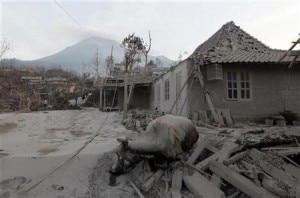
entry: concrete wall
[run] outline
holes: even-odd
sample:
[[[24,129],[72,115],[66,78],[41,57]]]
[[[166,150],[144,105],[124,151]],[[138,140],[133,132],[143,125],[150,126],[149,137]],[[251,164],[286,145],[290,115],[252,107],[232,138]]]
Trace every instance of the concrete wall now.
[[[205,89],[210,93],[213,102],[216,108],[229,108],[232,116],[237,119],[257,119],[273,115],[285,110],[290,110],[300,115],[300,67],[295,66],[291,69],[287,69],[287,65],[273,65],[269,64],[261,65],[247,64],[245,65],[231,64],[229,65],[223,65],[223,70],[224,80],[205,81]],[[250,100],[227,100],[226,74],[228,70],[237,72],[244,71],[248,71],[250,74],[252,95]],[[190,112],[199,110],[208,109],[204,96],[203,91],[200,87],[199,82],[191,88],[191,92],[189,92],[189,106],[191,110]],[[205,68],[202,68],[204,77],[206,76],[206,72]]]
[[[162,111],[167,112],[169,112],[176,99],[176,76],[180,71],[181,73],[181,87],[183,86],[187,78],[188,74],[187,65],[188,65],[186,60],[180,63],[180,64],[173,68],[167,73],[153,83],[152,95],[153,95],[151,103],[152,108],[157,108]],[[184,101],[187,96],[187,86],[185,86],[181,94],[181,97],[177,104],[178,105],[175,105],[171,113],[175,115],[187,116],[188,114],[187,105],[188,107],[187,103],[183,106]],[[165,100],[165,83],[164,83],[168,78],[170,82],[169,91],[169,100]],[[161,87],[160,88],[160,99],[158,102],[158,95],[157,90],[158,90],[157,86]],[[180,115],[180,112],[180,111],[182,107],[182,111]]]

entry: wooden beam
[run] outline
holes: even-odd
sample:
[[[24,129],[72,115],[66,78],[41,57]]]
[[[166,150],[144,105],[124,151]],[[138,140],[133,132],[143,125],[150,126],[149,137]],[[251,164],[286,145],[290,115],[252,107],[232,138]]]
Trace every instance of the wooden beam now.
[[[180,90],[177,96],[176,97],[176,98],[173,104],[172,105],[171,109],[169,111],[170,115],[171,114],[177,102],[181,95],[183,90],[184,90],[185,87],[188,82],[188,81],[190,78],[194,73],[194,70],[196,69],[193,68],[187,78]]]
[[[286,174],[285,173],[283,170],[277,168],[265,161],[262,160],[265,158],[265,154],[256,149],[251,149],[249,156],[254,160],[258,162],[263,171],[264,171],[276,179],[286,184],[286,185],[293,186],[295,183],[295,179],[292,177]]]
[[[223,118],[221,109],[216,109],[217,114],[220,127],[221,126],[225,126],[225,124]]]
[[[185,98],[179,113],[179,117],[180,116],[183,110],[188,98],[188,94],[192,87],[195,80],[194,81],[194,77],[189,87],[188,88],[187,94]]]
[[[296,180],[292,177],[286,174],[283,170],[279,169],[265,161],[260,161],[259,164],[263,171],[264,171],[270,175],[274,178],[277,179],[282,182],[289,186],[293,187],[296,182]]]
[[[249,155],[253,160],[258,161],[259,161],[265,157],[264,153],[263,153],[258,150],[254,148],[250,150]]]
[[[205,147],[208,143],[211,136],[207,135],[205,136],[204,136],[203,140],[198,141],[197,147],[196,148],[188,160],[187,163],[192,164],[194,164],[197,159],[202,152],[205,148]]]
[[[250,150],[245,150],[247,151],[240,152],[233,156],[228,159],[224,160],[223,163],[228,166],[229,165],[230,165],[241,159],[245,157],[249,154]]]
[[[298,57],[299,56],[294,56],[288,67],[288,68],[292,68],[296,61]]]
[[[176,169],[173,174],[172,181],[172,188],[171,190],[172,194],[172,198],[182,198],[180,191],[181,191],[182,185],[182,180],[183,174],[182,170],[178,169]]]
[[[144,198],[143,194],[142,194],[135,184],[131,181],[130,182],[130,183],[133,188],[139,197],[140,198]]]
[[[158,170],[143,184],[141,188],[142,188],[143,191],[148,192],[153,186],[160,178],[163,174],[165,172],[161,169]]]
[[[106,107],[106,89],[104,89],[104,103],[103,107]]]
[[[210,170],[217,174],[225,180],[230,183],[238,189],[249,196],[254,198],[258,198],[269,197],[267,198],[273,197],[277,197],[272,194],[262,188],[261,188],[257,186],[251,181],[245,177],[234,171],[224,165],[220,163],[215,161],[211,161],[210,163],[209,161],[209,166]]]
[[[291,43],[293,43],[293,44],[286,52],[280,59],[279,62],[281,62],[293,48],[300,42],[300,38],[296,41]]]
[[[217,161],[221,163],[223,163],[224,160],[228,158],[233,151],[237,148],[238,148],[238,145],[237,144],[228,142],[229,143],[224,143],[224,146],[223,144],[221,151],[223,152],[222,156],[221,154]],[[214,174],[213,174],[211,178],[211,182],[213,182],[216,186],[220,187],[221,182],[221,178],[218,175]]]
[[[100,99],[99,110],[102,110],[103,109],[102,98],[103,88],[104,87],[100,86]]]
[[[130,104],[131,99],[133,95],[135,84],[133,83],[130,87],[130,91],[127,102],[127,107],[128,109],[128,105]]]
[[[205,148],[214,153],[215,153],[221,150],[212,145],[208,143],[209,144],[206,144]]]
[[[288,155],[299,154],[300,152],[300,147],[296,147],[292,148],[288,148],[285,150],[275,151],[282,155]]]
[[[225,194],[218,188],[198,172],[190,169],[188,169],[184,171],[183,178],[185,185],[189,190],[195,194],[195,197],[208,198],[225,198]]]
[[[227,126],[231,126],[233,123],[233,121],[231,117],[229,109],[221,109],[222,113],[223,117],[224,116]]]
[[[290,164],[285,164],[282,166],[286,173],[287,173],[296,178],[300,179],[300,169]]]
[[[205,93],[205,97],[208,104],[210,110],[212,114],[213,118],[215,122],[219,123],[219,121],[216,111],[212,102],[209,94],[207,93]]]
[[[202,171],[206,169],[207,168],[210,161],[214,161],[218,159],[223,153],[224,152],[220,151],[203,160],[197,164],[195,166],[197,170],[201,170]]]

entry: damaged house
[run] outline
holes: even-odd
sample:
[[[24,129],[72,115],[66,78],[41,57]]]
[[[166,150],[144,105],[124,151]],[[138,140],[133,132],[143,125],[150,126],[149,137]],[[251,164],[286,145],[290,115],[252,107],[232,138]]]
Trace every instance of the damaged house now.
[[[118,76],[116,77],[111,77],[103,78],[100,82],[100,80],[96,82],[96,87],[99,87],[100,91],[100,109],[106,110],[111,109],[124,109],[124,76]],[[146,109],[151,107],[151,86],[156,77],[154,76],[150,76],[132,75],[128,77],[128,98],[127,105],[129,109],[133,109],[137,108]],[[111,103],[114,102],[114,104]]]
[[[299,61],[297,61],[292,68],[288,68],[291,57],[287,56],[281,62],[280,58],[284,56],[285,51],[270,48],[237,26],[232,21],[224,25],[204,43],[197,47],[193,54],[156,80],[153,85],[154,88],[153,93],[152,107],[177,115],[192,117],[195,119],[206,119],[211,116],[217,122],[222,120],[231,116],[235,119],[247,119],[254,120],[278,114],[283,111],[288,110],[300,114],[300,74]]]

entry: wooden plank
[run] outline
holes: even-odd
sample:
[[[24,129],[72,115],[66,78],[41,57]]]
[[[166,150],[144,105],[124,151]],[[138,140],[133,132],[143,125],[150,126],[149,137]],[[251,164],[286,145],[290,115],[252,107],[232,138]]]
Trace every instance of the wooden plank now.
[[[253,160],[258,161],[259,161],[265,157],[265,155],[261,152],[258,150],[254,148],[250,150],[249,155]]]
[[[194,73],[195,68],[193,66],[193,68],[187,78],[180,90],[177,96],[176,97],[176,98],[173,104],[172,105],[171,110],[170,108],[169,113],[173,113],[172,112],[177,102],[181,95],[181,94],[189,80]]]
[[[228,166],[228,165],[232,164],[241,159],[245,157],[249,154],[250,150],[248,150],[241,152],[236,154],[236,155],[233,156],[228,159],[224,160],[223,163]]]
[[[296,147],[292,148],[284,150],[276,151],[277,152],[282,155],[288,155],[299,154],[300,152],[300,147]]]
[[[274,178],[279,180],[280,181],[292,187],[295,184],[296,180],[292,177],[286,174],[285,173],[284,171],[279,169],[265,161],[260,161],[259,164],[263,171],[264,171],[270,175]]]
[[[271,197],[277,197],[262,188],[261,188],[257,186],[251,181],[245,177],[234,171],[224,165],[220,163],[215,161],[211,161],[210,163],[209,161],[209,166],[210,170],[217,174],[225,180],[230,183],[238,189],[249,196],[254,198]]]
[[[260,166],[263,170],[264,171],[273,177],[281,181],[287,185],[292,186],[295,184],[295,179],[292,177],[286,174],[285,173],[283,170],[277,168],[265,161],[263,161],[263,158],[265,158],[265,154],[256,149],[251,149],[249,156],[254,160],[258,162]]]
[[[221,150],[212,145],[208,143],[209,144],[206,144],[205,148],[209,150],[214,153],[218,152],[219,151]]]
[[[196,148],[188,160],[187,163],[192,164],[194,164],[197,159],[201,153],[205,148],[205,147],[208,143],[211,136],[207,135],[202,139],[204,140],[200,140],[200,143],[199,140]]]
[[[226,147],[214,154],[198,163],[195,167],[199,170],[204,170],[208,167],[208,163],[211,161],[218,160],[220,157],[223,158],[223,155],[229,155],[233,152],[235,152],[238,147],[238,145],[236,144],[232,144],[232,146],[230,146]]]
[[[195,197],[206,198],[216,198],[220,197],[221,198],[225,198],[225,194],[218,188],[198,172],[190,169],[184,171],[183,178],[185,185],[189,190],[195,194]]]
[[[205,110],[199,110],[199,120],[201,120],[205,122],[209,121],[208,120],[208,118]]]
[[[181,191],[182,185],[182,180],[183,174],[182,170],[178,169],[176,169],[173,175],[172,180],[172,188],[171,190],[172,194],[172,198],[182,198],[180,191]]]
[[[219,125],[221,126],[225,126],[225,125],[222,114],[221,109],[216,109],[216,112],[218,117]]]
[[[137,194],[140,198],[144,198],[143,194],[140,192],[140,191],[132,181],[130,181],[131,186],[132,186]]]
[[[282,166],[286,173],[287,173],[296,178],[300,179],[300,169],[290,164],[285,164]]]
[[[291,43],[293,43],[293,44],[286,52],[280,59],[279,62],[281,62],[292,49],[300,42],[300,38],[296,41]]]
[[[163,174],[165,172],[161,169],[157,170],[142,186],[143,187],[141,187],[144,192],[148,192],[152,187],[160,178]]]
[[[195,165],[196,169],[203,171],[204,170],[207,168],[210,161],[214,161],[218,159],[223,153],[224,152],[220,151],[203,160]]]
[[[206,92],[205,97],[207,102],[210,110],[212,114],[213,118],[215,122],[219,123],[219,121],[216,111],[212,102],[209,94],[207,93]]]
[[[232,126],[233,122],[232,118],[231,117],[229,109],[223,109],[221,110],[222,112],[223,117],[224,116],[227,126]]]
[[[130,87],[130,92],[128,97],[127,106],[129,105],[134,91],[135,84],[132,84]]]
[[[207,91],[205,94],[205,97],[208,104],[210,110],[212,114],[213,118],[215,122],[219,123],[218,117],[215,109],[210,96]],[[202,73],[200,69],[200,66],[194,66],[196,67],[195,71],[196,69],[196,74],[194,74],[198,77],[201,87],[204,88],[204,84],[203,77]]]
[[[238,146],[238,145],[233,143],[227,142],[229,143],[225,143],[222,147],[221,151],[223,152],[222,156],[221,154],[217,161],[221,163],[223,163],[223,161],[229,157],[233,150],[234,151]],[[221,178],[218,175],[214,174],[213,174],[211,178],[211,182],[213,182],[216,186],[220,187],[221,182]]]
[[[288,67],[288,68],[292,68],[298,57],[299,56],[294,56]]]
[[[296,198],[299,198],[300,196],[300,185],[299,180],[296,186]]]

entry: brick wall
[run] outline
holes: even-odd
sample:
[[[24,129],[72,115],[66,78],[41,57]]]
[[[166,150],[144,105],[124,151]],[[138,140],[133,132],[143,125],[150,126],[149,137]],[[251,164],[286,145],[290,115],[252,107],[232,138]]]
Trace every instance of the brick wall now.
[[[275,114],[277,114],[281,111],[290,110],[300,115],[300,67],[295,66],[291,69],[288,69],[286,65],[274,65],[268,64],[262,65],[244,64],[246,65],[231,64],[229,65],[223,65],[224,76],[224,80],[205,81],[206,89],[210,94],[216,108],[229,108],[232,116],[237,119],[256,119],[266,117]],[[227,99],[226,84],[226,72],[230,70],[239,72],[242,71],[246,71],[250,72],[251,78],[251,86],[252,96],[250,100],[244,101],[239,100],[231,101]],[[199,82],[193,86],[189,95],[189,106],[191,111],[189,113],[191,114],[193,110],[199,110],[208,109],[204,96],[203,91],[200,87]],[[204,77],[206,78],[205,69],[202,69]]]

